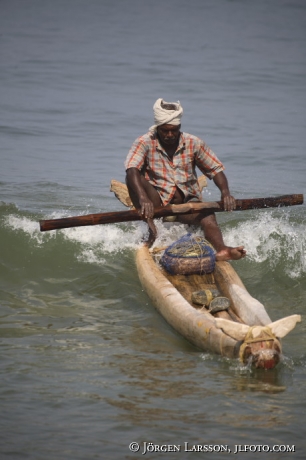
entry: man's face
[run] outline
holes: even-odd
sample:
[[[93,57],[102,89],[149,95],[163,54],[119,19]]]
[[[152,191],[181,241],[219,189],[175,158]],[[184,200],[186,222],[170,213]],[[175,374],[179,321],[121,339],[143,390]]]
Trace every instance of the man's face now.
[[[177,125],[165,124],[157,127],[157,132],[160,138],[161,142],[167,145],[175,145],[177,142],[179,138],[180,134],[180,129],[181,125]]]

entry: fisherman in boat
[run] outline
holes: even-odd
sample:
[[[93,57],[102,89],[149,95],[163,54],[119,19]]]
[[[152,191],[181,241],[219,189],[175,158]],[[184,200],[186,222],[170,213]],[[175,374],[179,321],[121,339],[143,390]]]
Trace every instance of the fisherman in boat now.
[[[203,202],[195,169],[196,165],[202,173],[214,182],[221,192],[221,197],[226,211],[232,211],[235,207],[235,199],[230,193],[227,179],[224,173],[224,166],[210,148],[199,138],[180,131],[183,109],[180,102],[169,103],[159,98],[153,106],[155,124],[150,128],[149,132],[136,139],[131,148],[125,162],[126,172],[126,182],[132,202],[139,213],[147,222],[149,227],[149,244],[153,243],[157,235],[156,228],[153,222],[154,208],[171,204],[181,204],[190,201]],[[246,253],[243,246],[231,247],[225,245],[221,231],[213,212],[208,212],[204,214],[179,215],[179,222],[190,225],[200,225],[206,238],[216,250],[216,260],[237,260],[245,257]]]

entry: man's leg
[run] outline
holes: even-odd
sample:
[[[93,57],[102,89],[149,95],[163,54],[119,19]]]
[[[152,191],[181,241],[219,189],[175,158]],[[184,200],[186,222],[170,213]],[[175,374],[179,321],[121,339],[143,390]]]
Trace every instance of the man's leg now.
[[[204,233],[205,238],[212,244],[216,251],[216,260],[237,260],[245,257],[246,253],[243,246],[235,247],[230,247],[225,245],[222,234],[221,230],[218,224],[214,213],[210,213],[203,217],[203,215],[199,214],[188,215],[184,216],[180,216],[179,221],[186,224],[193,225],[200,225]]]
[[[152,201],[154,208],[162,206],[162,202],[160,196],[154,187],[141,175],[141,183],[149,199]],[[157,231],[153,219],[148,218],[146,221],[148,225],[149,229],[149,236],[146,242],[150,247],[153,244],[157,236]],[[133,192],[132,188],[129,186],[128,179],[126,182],[129,192],[130,197],[135,208],[138,209],[140,208],[139,200],[137,194]]]
[[[158,207],[162,206],[162,204],[160,196],[154,187],[141,175],[140,177],[141,179],[141,183],[148,197],[153,203],[154,207]],[[132,189],[129,185],[128,181],[127,180],[127,185],[129,192],[129,194],[135,208],[139,210],[140,204],[139,206],[138,196],[134,193]]]

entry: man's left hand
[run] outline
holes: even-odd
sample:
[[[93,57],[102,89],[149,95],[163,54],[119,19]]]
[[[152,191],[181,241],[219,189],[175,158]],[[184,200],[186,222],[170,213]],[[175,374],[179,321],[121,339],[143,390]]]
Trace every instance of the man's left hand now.
[[[235,209],[236,209],[236,202],[234,197],[229,194],[227,195],[222,195],[222,198],[221,196],[224,206],[224,210],[227,211],[231,212],[232,211]]]

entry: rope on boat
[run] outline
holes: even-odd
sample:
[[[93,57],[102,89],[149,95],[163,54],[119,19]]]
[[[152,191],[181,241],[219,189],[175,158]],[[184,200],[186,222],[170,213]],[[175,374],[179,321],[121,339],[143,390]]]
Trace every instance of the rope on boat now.
[[[165,250],[160,262],[163,267],[171,274],[180,274],[185,275],[213,273],[215,266],[215,251],[211,244],[202,236],[196,236],[189,233],[172,244]]]
[[[244,362],[244,356],[246,348],[250,346],[250,345],[254,343],[262,342],[264,343],[266,348],[268,349],[272,349],[274,341],[278,341],[276,337],[268,326],[264,327],[261,328],[261,332],[260,335],[254,338],[253,335],[253,330],[259,326],[252,326],[254,327],[250,327],[242,344],[239,351],[239,358],[241,362]]]

